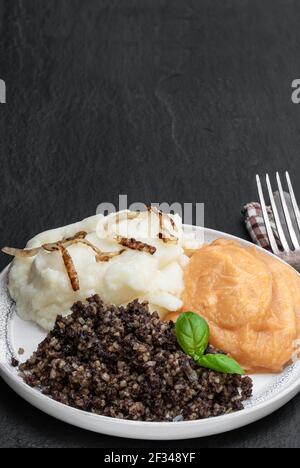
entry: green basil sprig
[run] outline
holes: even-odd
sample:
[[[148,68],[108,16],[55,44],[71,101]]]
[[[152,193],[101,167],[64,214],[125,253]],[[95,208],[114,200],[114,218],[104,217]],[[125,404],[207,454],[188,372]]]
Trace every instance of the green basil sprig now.
[[[235,360],[226,355],[220,354],[204,354],[208,345],[210,332],[207,322],[201,317],[199,315],[192,312],[185,312],[180,315],[177,320],[175,326],[177,342],[186,354],[192,357],[196,363],[203,367],[222,373],[245,375],[244,371]]]
[[[190,356],[195,360],[199,357],[204,354],[208,344],[210,332],[209,327],[207,323],[203,318],[192,312],[186,312],[179,316],[176,322],[176,334],[177,340],[184,352]]]
[[[245,373],[244,371],[235,360],[231,358],[226,355],[218,354],[207,354],[198,358],[196,361],[200,366],[222,373],[231,374],[237,374],[244,375]]]

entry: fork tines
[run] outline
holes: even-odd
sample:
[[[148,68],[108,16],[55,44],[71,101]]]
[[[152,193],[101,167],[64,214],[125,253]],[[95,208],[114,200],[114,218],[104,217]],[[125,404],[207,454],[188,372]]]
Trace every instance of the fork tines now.
[[[290,242],[287,239],[282,224],[275,200],[269,175],[266,173],[266,183],[271,206],[273,213],[278,235],[283,251],[283,252],[287,253],[294,251],[300,250],[300,247],[298,239],[292,220],[290,211],[287,204],[280,177],[278,171],[276,174],[276,178],[281,205],[285,220]],[[259,197],[264,221],[271,248],[274,254],[280,254],[281,252],[277,244],[271,225],[266,205],[261,181],[259,175],[257,175],[256,179]],[[296,220],[297,226],[300,233],[300,212],[290,178],[289,174],[287,171],[285,174],[289,193],[291,201],[293,214]],[[290,244],[294,248],[290,249]]]

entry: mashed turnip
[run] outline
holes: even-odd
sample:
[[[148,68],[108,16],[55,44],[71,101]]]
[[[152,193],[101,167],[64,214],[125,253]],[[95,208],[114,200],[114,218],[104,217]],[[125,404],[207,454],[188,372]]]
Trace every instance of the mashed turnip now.
[[[12,297],[16,302],[18,314],[25,320],[32,320],[47,330],[51,330],[58,315],[69,315],[72,304],[78,300],[83,300],[98,293],[104,301],[118,306],[127,304],[136,298],[149,301],[150,309],[158,311],[162,317],[169,311],[177,311],[182,307],[181,295],[183,288],[183,270],[189,260],[185,252],[198,248],[199,244],[193,236],[184,234],[180,217],[176,215],[165,219],[167,232],[171,234],[173,242],[165,242],[157,237],[160,231],[160,221],[156,213],[143,212],[130,219],[132,213],[120,212],[105,217],[98,215],[84,220],[78,223],[39,234],[27,244],[27,248],[39,247],[45,243],[56,242],[74,235],[80,231],[88,232],[86,239],[104,252],[111,252],[123,250],[117,240],[117,236],[130,237],[155,247],[155,254],[127,249],[120,255],[107,262],[97,262],[94,251],[85,245],[79,244],[69,246],[68,251],[72,258],[80,283],[80,291],[73,292],[60,252],[51,252],[41,249],[36,256],[27,258],[15,258],[9,276],[9,290]]]

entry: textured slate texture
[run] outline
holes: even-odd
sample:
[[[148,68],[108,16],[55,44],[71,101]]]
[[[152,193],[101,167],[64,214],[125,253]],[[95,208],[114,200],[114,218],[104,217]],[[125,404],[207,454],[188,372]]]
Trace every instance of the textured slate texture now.
[[[116,202],[120,193],[128,194],[129,201],[205,202],[205,225],[246,237],[240,216],[240,206],[256,196],[254,174],[260,172],[289,169],[299,181],[300,107],[291,103],[291,82],[300,75],[299,45],[300,41],[300,4],[295,0],[124,0],[0,0],[0,77],[7,83],[7,104],[0,106],[0,165],[1,183],[0,212],[0,244],[23,245],[28,238],[41,230],[71,222],[91,214],[100,201]],[[202,440],[160,444],[122,440],[92,434],[70,427],[42,414],[22,401],[0,381],[0,446],[164,447],[300,446],[300,397],[272,416],[251,426],[232,433]],[[1,255],[0,266],[4,267],[9,260]]]

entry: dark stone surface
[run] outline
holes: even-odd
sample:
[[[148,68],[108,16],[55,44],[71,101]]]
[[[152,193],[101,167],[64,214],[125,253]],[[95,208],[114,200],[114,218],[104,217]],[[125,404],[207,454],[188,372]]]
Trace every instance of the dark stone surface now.
[[[205,225],[245,237],[240,215],[240,205],[256,197],[254,174],[289,169],[297,182],[300,166],[300,107],[291,103],[291,81],[299,77],[300,5],[296,0],[162,0],[18,0],[0,0],[0,76],[7,84],[7,104],[0,106],[0,159],[1,163],[0,244],[24,245],[26,240],[41,230],[68,223],[92,214],[100,201],[116,202],[120,193],[128,194],[129,201],[205,202]],[[20,399],[0,381],[0,446],[7,447],[196,447],[300,447],[300,422],[299,397],[268,418],[238,431],[201,440],[165,443],[130,441],[93,434],[63,424],[39,412]],[[1,269],[8,263],[8,258],[0,256]]]

